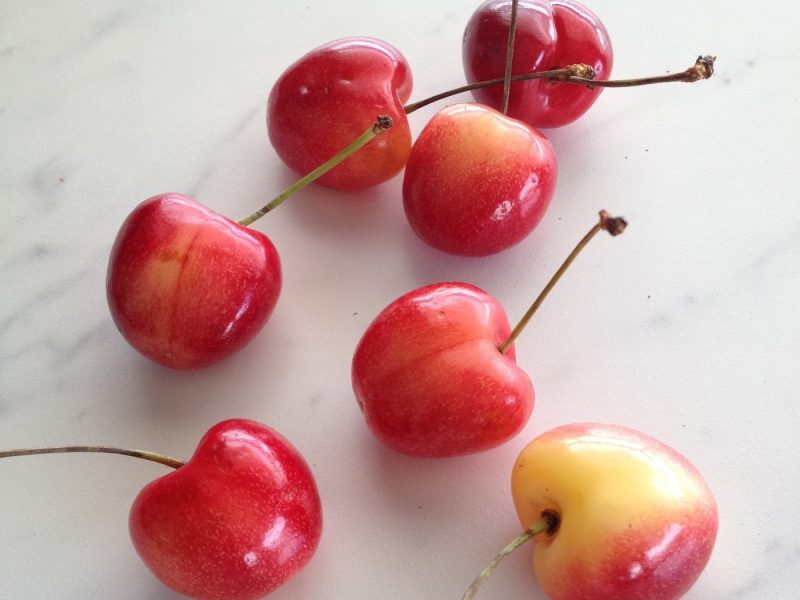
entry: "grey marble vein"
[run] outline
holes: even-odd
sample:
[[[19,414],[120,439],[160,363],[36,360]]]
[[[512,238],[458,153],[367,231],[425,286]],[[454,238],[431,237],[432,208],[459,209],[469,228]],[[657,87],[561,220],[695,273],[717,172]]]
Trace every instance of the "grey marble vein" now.
[[[92,269],[84,268],[54,282],[50,282],[24,301],[6,312],[4,318],[0,319],[0,339],[24,317],[29,317],[31,312],[59,301],[62,296],[71,290],[82,284],[83,280],[88,276]]]

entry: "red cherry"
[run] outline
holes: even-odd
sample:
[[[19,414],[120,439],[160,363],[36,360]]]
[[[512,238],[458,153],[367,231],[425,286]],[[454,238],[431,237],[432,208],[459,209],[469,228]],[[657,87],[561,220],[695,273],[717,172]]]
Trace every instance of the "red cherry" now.
[[[115,324],[131,345],[145,356],[165,366],[181,369],[196,369],[220,360],[246,345],[262,328],[275,306],[281,287],[280,261],[275,246],[261,233],[242,226],[179,194],[163,194],[142,202],[126,219],[113,245],[107,272],[107,298]]]
[[[525,425],[533,409],[534,391],[527,374],[516,365],[513,344],[558,281],[593,237],[603,229],[613,236],[621,234],[627,225],[624,219],[600,211],[598,220],[581,239],[512,331],[501,305],[484,291],[465,283],[444,283],[429,285],[407,293],[387,306],[367,328],[354,353],[351,376],[356,399],[372,432],[387,445],[406,454],[430,457],[445,457],[487,450],[508,440]]]
[[[276,82],[269,96],[267,120],[269,137],[275,150],[287,165],[298,173],[309,172],[346,146],[374,121],[376,115],[388,115],[394,122],[392,129],[319,179],[320,183],[334,188],[346,190],[362,189],[385,181],[397,174],[405,165],[411,146],[411,135],[403,105],[409,98],[412,86],[411,70],[406,60],[397,49],[385,42],[370,38],[347,38],[326,44],[308,53],[288,68]]]
[[[513,56],[512,75],[558,68],[577,63],[587,64],[594,69],[596,79],[604,80],[609,78],[613,61],[613,54],[608,33],[596,15],[574,0],[521,0],[519,4]],[[602,88],[589,89],[582,86],[557,84],[546,80],[531,80],[512,83],[507,114],[536,127],[547,128],[563,126],[575,120],[590,108],[601,92]],[[504,76],[511,9],[511,0],[488,0],[479,7],[468,22],[463,39],[463,62],[467,81],[472,83]],[[503,91],[501,85],[473,90],[477,101],[500,108]]]
[[[557,169],[555,152],[548,140],[536,130],[491,108],[475,104],[461,104],[444,108],[433,117],[415,142],[405,170],[403,185],[403,194],[405,213],[415,233],[433,247],[455,255],[482,256],[499,252],[523,240],[542,218],[555,188]]]
[[[365,332],[355,352],[352,365],[352,380],[355,394],[370,430],[385,444],[405,454],[429,457],[445,457],[488,450],[510,439],[525,425],[533,409],[534,391],[529,378],[516,364],[513,346],[502,354],[497,347],[509,337],[510,327],[502,306],[484,291],[466,283],[442,283],[423,287],[408,293],[393,302],[378,315]]]
[[[129,518],[130,533],[135,548],[149,569],[166,585],[178,592],[199,600],[251,600],[264,596],[291,578],[311,559],[320,539],[322,524],[321,505],[315,482],[308,466],[296,449],[278,433],[259,423],[238,419],[221,422],[206,433],[193,456],[185,465],[145,486],[134,501]]]

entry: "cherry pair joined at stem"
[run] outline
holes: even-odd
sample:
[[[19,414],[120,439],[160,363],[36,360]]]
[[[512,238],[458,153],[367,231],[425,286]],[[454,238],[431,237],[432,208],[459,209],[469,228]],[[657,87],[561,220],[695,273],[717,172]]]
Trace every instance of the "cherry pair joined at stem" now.
[[[235,223],[176,193],[158,196],[142,204],[125,221],[112,250],[108,268],[107,293],[114,322],[133,347],[160,364],[181,369],[198,369],[218,361],[248,344],[268,320],[280,293],[282,278],[278,252],[266,236],[243,225],[249,225],[314,180],[338,164],[340,168],[362,158],[359,148],[370,148],[372,139],[398,123],[388,115],[380,118],[341,150],[256,212]],[[403,186],[408,188],[406,210],[413,229],[433,246],[459,254],[480,255],[499,251],[524,238],[543,215],[554,185],[555,159],[548,142],[536,133],[526,133],[537,142],[531,148],[523,135],[519,143],[536,151],[520,154],[520,164],[533,171],[542,184],[531,187],[517,180],[509,180],[510,189],[528,189],[524,202],[537,204],[535,210],[514,210],[514,206],[496,205],[488,194],[477,203],[446,207],[444,217],[426,212],[434,203],[424,201],[428,189],[438,190],[444,199],[450,196],[444,185],[446,179],[431,172],[422,161],[412,161]],[[484,228],[483,237],[463,245],[458,240],[460,230],[475,227],[469,223],[477,209],[488,210],[492,227]],[[481,127],[493,128],[498,118],[487,112],[476,115]],[[452,107],[443,113],[438,126],[452,130],[448,121],[456,110]],[[559,74],[565,85],[578,83],[572,75]],[[220,264],[224,277],[206,267],[210,264]],[[443,217],[448,227],[436,225]],[[497,167],[506,171],[502,158]],[[454,144],[469,143],[453,139]],[[526,215],[517,223],[517,215]]]

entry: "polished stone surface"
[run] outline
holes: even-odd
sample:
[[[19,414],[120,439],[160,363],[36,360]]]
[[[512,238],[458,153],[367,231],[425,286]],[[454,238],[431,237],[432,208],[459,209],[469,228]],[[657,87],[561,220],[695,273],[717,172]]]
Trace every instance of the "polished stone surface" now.
[[[417,241],[405,220],[400,197],[401,178],[353,195],[312,186],[254,225],[272,239],[281,254],[285,277],[283,294],[266,328],[246,350],[203,372],[182,373],[155,366],[129,348],[110,320],[104,291],[107,256],[121,222],[138,203],[157,193],[179,191],[234,219],[249,214],[293,180],[265,137],[265,98],[283,68],[317,45],[346,35],[370,35],[392,42],[407,56],[415,76],[414,100],[463,83],[460,53],[462,29],[478,1],[378,3],[361,0],[286,2],[4,0],[0,7],[0,448],[81,443],[143,448],[187,459],[206,428],[235,415],[263,421],[281,431],[302,450],[317,476],[326,516],[322,544],[307,569],[271,597],[279,600],[457,599],[483,565],[519,531],[509,492],[510,468],[527,440],[553,426],[574,421],[616,422],[642,430],[679,449],[705,474],[720,504],[720,531],[711,563],[687,599],[757,600],[800,597],[800,394],[800,201],[800,143],[797,27],[800,9],[790,0],[736,5],[720,2],[592,2],[615,43],[615,77],[637,76],[684,69],[701,53],[718,54],[717,72],[711,81],[604,92],[589,113],[569,127],[547,132],[558,152],[561,178],[550,210],[534,234],[510,251],[480,260],[444,256]],[[517,344],[517,357],[536,385],[537,406],[525,432],[498,450],[459,459],[428,461],[399,456],[372,439],[355,404],[350,382],[351,354],[363,330],[384,305],[411,288],[442,280],[464,280],[499,297],[514,322],[602,208],[628,217],[630,228],[621,238],[598,237],[562,281]],[[141,564],[127,537],[127,511],[138,490],[165,468],[122,456],[72,455],[0,460],[0,598],[15,599],[175,599]],[[529,565],[532,546],[514,554],[485,585],[483,598],[543,599]],[[411,116],[412,129],[418,133],[436,109],[434,105]]]

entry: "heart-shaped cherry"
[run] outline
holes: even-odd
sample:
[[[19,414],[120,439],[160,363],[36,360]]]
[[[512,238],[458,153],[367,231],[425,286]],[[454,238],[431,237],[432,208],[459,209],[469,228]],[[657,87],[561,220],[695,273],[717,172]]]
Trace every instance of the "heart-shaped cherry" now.
[[[416,140],[406,166],[403,183],[404,210],[414,232],[429,245],[452,254],[467,256],[484,256],[504,250],[524,239],[542,218],[555,188],[557,173],[555,150],[545,137],[527,124],[505,116],[493,109],[477,104],[459,104],[444,108],[433,117]]]
[[[260,331],[276,304],[281,288],[281,268],[277,250],[264,234],[242,226],[179,194],[161,194],[140,204],[126,219],[112,248],[107,275],[107,296],[112,316],[119,330],[132,346],[147,357],[165,366],[182,369],[200,368],[222,359],[245,345]]]
[[[130,533],[134,546],[145,563],[161,581],[174,590],[199,600],[248,600],[260,598],[287,581],[309,561],[319,542],[322,525],[321,504],[313,477],[308,466],[296,449],[278,433],[258,423],[238,419],[221,422],[206,433],[193,456],[185,465],[145,486],[134,501],[129,518]]]
[[[512,542],[474,582],[462,599],[470,600],[484,578],[504,556],[532,537],[535,543],[533,564],[540,585],[551,600],[571,600],[575,598],[673,600],[681,598],[697,580],[713,551],[718,525],[718,511],[713,495],[701,474],[685,457],[667,445],[643,433],[622,426],[584,423],[561,426],[538,436],[522,450],[512,470],[511,491],[520,522],[527,531]]]
[[[366,329],[355,351],[352,363],[352,383],[356,399],[371,432],[386,445],[405,454],[424,457],[446,457],[488,450],[509,440],[525,425],[533,409],[534,391],[529,376],[516,364],[513,343],[552,288],[584,246],[601,228],[616,236],[623,231],[626,222],[601,212],[600,220],[582,239],[512,331],[502,306],[490,295],[470,284],[453,282],[428,285],[407,293],[387,306]]]
[[[275,83],[269,96],[267,118],[269,138],[277,153],[288,166],[299,173],[307,172],[346,146],[374,120],[376,114],[387,115],[395,122],[391,130],[318,180],[320,184],[343,190],[362,189],[382,182],[396,175],[404,166],[411,148],[411,135],[403,105],[408,100],[412,86],[411,71],[405,58],[390,44],[373,38],[357,37],[331,42],[311,51],[288,68]]]
[[[93,446],[72,446],[0,451],[0,458],[42,454],[89,452],[120,454],[148,460],[172,467],[175,471],[149,483],[138,494],[130,510],[129,529],[134,546],[149,569],[166,585],[177,592],[199,600],[254,600],[269,593],[295,575],[310,560],[318,545],[322,527],[321,503],[313,475],[300,453],[279,433],[257,422],[241,419],[231,419],[217,424],[204,435],[191,459],[187,463],[150,452]]]
[[[385,444],[405,454],[429,457],[444,457],[483,451],[503,443],[519,432],[530,416],[534,402],[534,389],[526,373],[516,365],[513,346],[504,353],[498,352],[498,346],[508,338],[511,330],[505,312],[499,302],[477,287],[464,283],[442,283],[422,287],[400,297],[383,310],[370,325],[358,345],[352,363],[353,388],[368,427]]]
[[[611,43],[606,29],[594,13],[574,0],[520,0],[513,49],[512,75],[542,71],[579,63],[589,65],[593,70],[595,79],[604,80],[609,78],[613,61]],[[511,84],[507,114],[538,128],[560,127],[574,121],[590,108],[603,88],[559,84],[544,80],[531,80]],[[477,9],[466,26],[463,41],[463,61],[466,78],[470,83],[502,77],[505,69],[511,14],[511,0],[488,0]],[[475,89],[473,93],[478,101],[499,109],[502,101],[503,90],[498,86]]]

